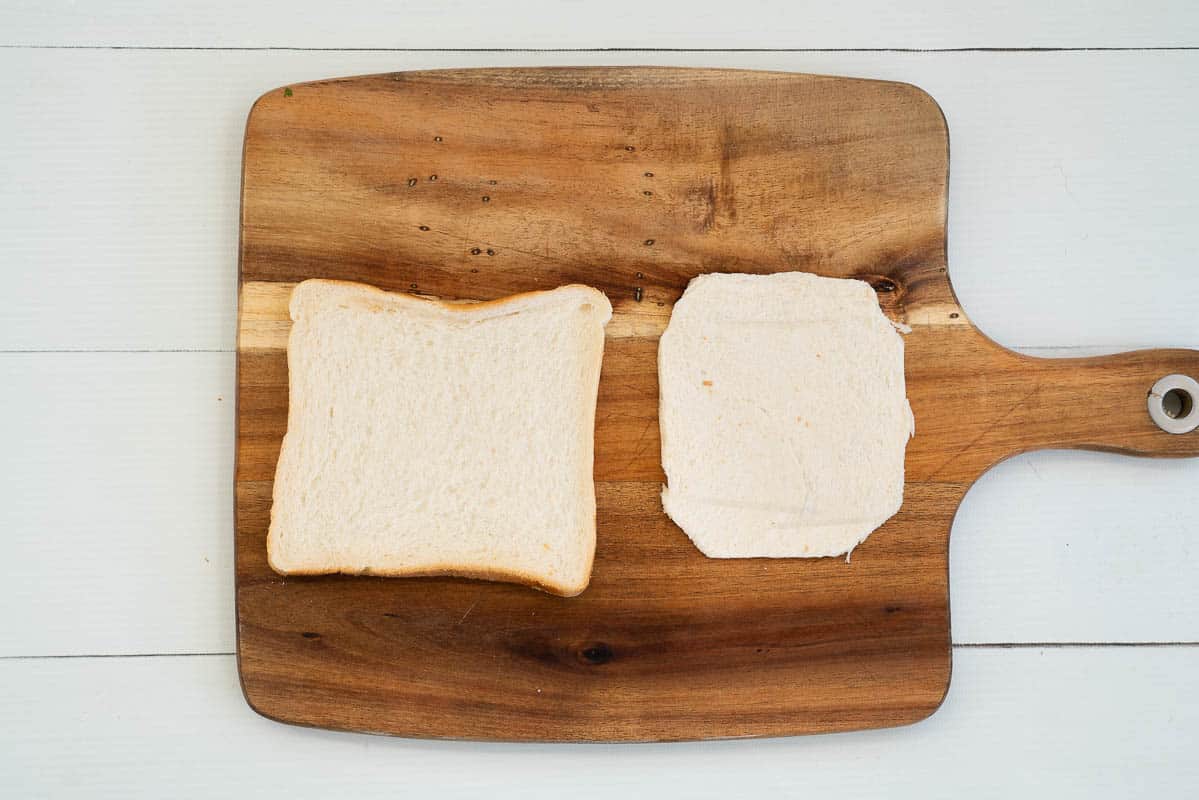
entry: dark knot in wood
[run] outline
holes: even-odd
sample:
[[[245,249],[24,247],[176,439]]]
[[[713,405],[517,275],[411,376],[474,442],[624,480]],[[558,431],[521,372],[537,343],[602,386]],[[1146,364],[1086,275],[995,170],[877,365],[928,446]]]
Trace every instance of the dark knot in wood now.
[[[594,665],[601,665],[607,663],[612,660],[614,654],[610,645],[602,642],[598,642],[586,646],[579,651],[580,659],[586,663]]]

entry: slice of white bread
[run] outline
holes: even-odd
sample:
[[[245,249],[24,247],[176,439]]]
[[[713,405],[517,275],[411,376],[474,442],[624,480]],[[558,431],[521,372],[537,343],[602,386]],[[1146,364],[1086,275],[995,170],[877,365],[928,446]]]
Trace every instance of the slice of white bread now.
[[[605,327],[612,309],[602,292],[578,284],[479,304],[442,302],[340,281],[308,280],[295,287],[290,300],[288,425],[277,467],[267,545],[270,567],[283,574],[451,575],[518,582],[568,597],[582,592],[589,583],[595,547],[594,420]]]
[[[665,511],[709,557],[818,557],[847,554],[902,506],[905,447],[915,427],[905,393],[903,340],[881,311],[874,290],[863,281],[826,278],[800,272],[768,275],[714,274],[696,277],[676,305],[659,349],[661,447],[667,485],[661,494]]]

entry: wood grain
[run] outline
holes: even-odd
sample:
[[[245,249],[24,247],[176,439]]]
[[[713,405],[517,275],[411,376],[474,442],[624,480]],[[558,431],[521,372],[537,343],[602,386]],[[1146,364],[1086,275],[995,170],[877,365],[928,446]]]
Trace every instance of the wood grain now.
[[[820,732],[911,723],[935,711],[949,683],[948,532],[960,498],[983,470],[1014,453],[1041,447],[1084,447],[1150,455],[1199,455],[1199,435],[1168,436],[1153,426],[1144,410],[1147,387],[1169,371],[1199,374],[1199,352],[1176,349],[1072,361],[1038,360],[1006,351],[976,331],[957,305],[946,272],[945,224],[948,139],[943,117],[930,97],[910,85],[776,73],[611,68],[402,73],[298,85],[269,93],[256,103],[247,124],[243,181],[236,483],[239,665],[247,700],[264,715],[301,724],[419,736],[551,740],[660,740]],[[596,428],[599,543],[591,588],[566,601],[513,586],[449,579],[280,578],[266,567],[264,544],[274,466],[286,420],[285,298],[289,285],[309,277],[333,277],[448,297],[484,299],[575,281],[605,290],[616,310],[605,352]],[[844,563],[838,560],[708,561],[660,511],[655,343],[688,279],[702,272],[802,270],[870,281],[886,314],[912,326],[905,363],[918,434],[908,447],[905,506]]]
[[[10,154],[0,196],[6,227],[0,239],[0,262],[38,280],[9,281],[0,350],[235,350],[237,273],[230,263],[237,249],[241,164],[247,108],[270,86],[333,75],[442,67],[625,63],[627,53],[376,52],[139,50],[0,50],[0,106],[12,109],[0,131],[0,144]],[[1199,131],[1199,51],[988,53],[809,52],[670,52],[637,54],[637,61],[887,77],[912,82],[933,93],[949,117],[954,139],[949,248],[955,290],[976,325],[1004,345],[1039,350],[1047,346],[1199,347],[1199,270],[1192,269],[1193,220],[1199,217],[1199,159],[1184,159]],[[80,280],[79,264],[87,264],[88,280]]]

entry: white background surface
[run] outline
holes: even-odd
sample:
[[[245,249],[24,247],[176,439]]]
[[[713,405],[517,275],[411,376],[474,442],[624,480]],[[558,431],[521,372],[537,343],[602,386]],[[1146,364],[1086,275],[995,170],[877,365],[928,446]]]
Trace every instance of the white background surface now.
[[[544,796],[783,796],[794,792],[919,796],[1185,796],[1199,784],[1199,461],[1143,461],[1102,454],[1038,453],[1006,462],[974,486],[957,517],[950,551],[955,670],[948,701],[934,718],[908,729],[810,738],[652,746],[522,746],[418,742],[289,728],[254,716],[240,697],[233,658],[232,531],[233,391],[238,182],[242,127],[252,100],[277,85],[345,74],[447,66],[634,63],[753,67],[895,79],[920,84],[942,104],[951,132],[950,271],[971,319],[1004,344],[1042,355],[1073,355],[1150,346],[1199,346],[1199,273],[1195,261],[1199,206],[1199,11],[1185,2],[821,3],[445,2],[266,3],[18,2],[0,6],[0,430],[0,604],[5,614],[0,651],[0,778],[11,796]],[[576,48],[676,48],[616,52]]]

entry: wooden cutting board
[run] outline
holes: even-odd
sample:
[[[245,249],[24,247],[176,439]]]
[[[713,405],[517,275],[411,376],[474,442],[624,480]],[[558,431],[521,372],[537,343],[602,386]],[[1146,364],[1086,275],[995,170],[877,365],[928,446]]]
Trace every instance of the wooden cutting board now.
[[[982,472],[1012,454],[1045,447],[1080,447],[1156,456],[1199,455],[1199,434],[1169,435],[1156,428],[1146,412],[1146,394],[1157,378],[1173,372],[1199,376],[1199,351],[1160,350],[1078,360],[1041,360],[1011,353],[978,333],[954,298],[946,264],[947,129],[936,102],[911,85],[792,74],[647,68],[477,70],[389,74],[295,85],[265,94],[251,109],[245,138],[240,266],[236,490],[236,578],[239,668],[247,701],[263,715],[290,723],[412,736],[515,740],[668,740],[796,734],[898,725],[924,719],[941,704],[951,677],[947,539],[959,501]],[[294,283],[312,276],[356,280],[399,291],[481,300],[578,281],[604,290],[616,310],[608,328],[596,423],[598,543],[591,587],[578,598],[563,599],[514,585],[455,579],[283,578],[267,568],[265,545],[274,470],[287,420],[287,298]],[[918,433],[907,448],[905,501],[899,513],[845,560],[708,560],[661,511],[656,342],[690,277],[712,271],[768,272],[798,270],[869,281],[889,317],[907,324],[906,375]]]

